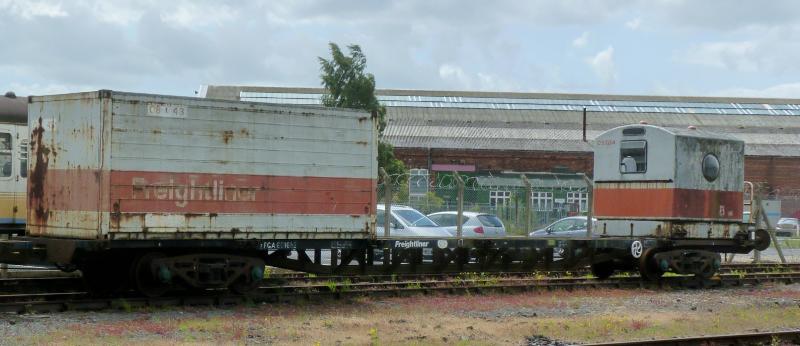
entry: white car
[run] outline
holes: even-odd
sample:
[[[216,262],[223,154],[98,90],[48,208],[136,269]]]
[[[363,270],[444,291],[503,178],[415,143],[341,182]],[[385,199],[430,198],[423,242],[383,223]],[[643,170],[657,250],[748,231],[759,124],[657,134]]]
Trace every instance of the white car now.
[[[392,217],[390,221],[390,231],[389,236],[394,237],[429,237],[446,238],[451,236],[449,232],[420,212],[411,207],[399,205],[391,205],[391,211]],[[384,204],[377,204],[377,217],[376,228],[378,236],[384,236],[385,208]]]
[[[490,214],[474,212],[462,212],[462,237],[502,237],[506,235],[506,231],[502,222],[497,216]],[[457,211],[445,211],[429,214],[428,217],[432,220],[444,228],[453,236],[457,236]]]
[[[776,235],[781,236],[800,237],[800,223],[797,218],[782,218],[777,222],[776,229]]]

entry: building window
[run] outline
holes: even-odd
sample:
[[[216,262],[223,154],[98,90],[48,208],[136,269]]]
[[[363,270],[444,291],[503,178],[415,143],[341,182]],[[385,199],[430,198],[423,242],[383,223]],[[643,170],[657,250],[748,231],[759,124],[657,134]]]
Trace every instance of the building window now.
[[[566,200],[567,204],[573,205],[578,202],[580,212],[584,212],[588,210],[587,202],[588,200],[588,192],[568,192]]]
[[[510,199],[511,193],[510,191],[490,191],[490,205],[494,207],[497,206],[504,206],[508,205]]]
[[[534,210],[541,211],[551,211],[553,208],[553,196],[552,192],[532,192],[532,197],[531,197]]]
[[[421,197],[426,196],[428,192],[429,182],[429,174],[427,169],[410,169],[408,181],[409,195],[413,197]]]

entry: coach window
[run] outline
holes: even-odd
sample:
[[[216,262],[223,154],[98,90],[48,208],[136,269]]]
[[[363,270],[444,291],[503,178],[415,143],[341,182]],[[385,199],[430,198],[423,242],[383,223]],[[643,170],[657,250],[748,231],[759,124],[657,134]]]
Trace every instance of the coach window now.
[[[640,140],[633,141],[621,141],[620,158],[620,173],[642,173],[646,172],[647,160],[647,145],[646,141]]]
[[[26,139],[20,141],[19,154],[20,166],[19,171],[20,177],[27,178],[28,151],[28,140]]]
[[[0,177],[10,177],[12,173],[12,152],[11,133],[0,133]]]

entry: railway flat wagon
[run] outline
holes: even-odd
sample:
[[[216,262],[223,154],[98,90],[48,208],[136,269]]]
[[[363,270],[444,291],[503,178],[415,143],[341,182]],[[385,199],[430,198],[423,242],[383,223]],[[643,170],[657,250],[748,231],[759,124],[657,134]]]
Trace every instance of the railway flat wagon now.
[[[351,240],[368,239],[374,231],[376,198],[377,154],[375,119],[366,112],[318,107],[290,106],[130,93],[102,90],[95,92],[33,97],[29,101],[29,125],[32,132],[27,236],[75,240],[57,254],[48,253],[49,261],[74,264],[86,274],[107,271],[113,248],[119,255],[118,266],[131,265],[133,271],[160,272],[163,280],[176,275],[201,287],[199,263],[212,263],[207,270],[220,265],[251,282],[247,269],[263,270],[264,262],[257,257],[235,252],[225,241],[258,241],[262,244],[299,239]],[[102,256],[79,256],[88,246],[109,249]],[[188,249],[201,244],[206,249],[213,243],[226,244],[211,254]],[[237,280],[236,275],[221,274],[225,285]],[[167,249],[165,244],[180,244],[181,252]],[[138,248],[165,247],[164,251],[132,250]],[[245,271],[231,267],[237,260]]]

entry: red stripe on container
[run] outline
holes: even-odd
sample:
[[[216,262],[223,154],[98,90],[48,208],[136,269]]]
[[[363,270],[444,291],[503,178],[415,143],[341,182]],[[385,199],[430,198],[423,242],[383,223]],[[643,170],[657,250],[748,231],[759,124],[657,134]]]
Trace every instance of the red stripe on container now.
[[[594,198],[593,204],[595,217],[631,217],[654,218],[693,218],[712,219],[732,221],[741,221],[743,209],[743,192],[659,188],[661,189],[635,189],[595,188],[593,192]]]
[[[374,179],[355,178],[303,177],[255,175],[156,172],[114,171],[111,175],[112,191],[111,198],[113,203],[119,203],[119,211],[124,213],[143,212],[188,213],[270,213],[293,214],[347,214],[360,215],[374,212],[376,183]]]
[[[103,172],[95,170],[51,170],[47,171],[43,181],[43,200],[31,205],[32,210],[40,203],[45,207],[40,210],[85,211],[117,211],[125,213],[253,213],[364,215],[374,213],[377,196],[375,179],[361,178],[300,177],[255,175],[184,173],[121,171]]]

